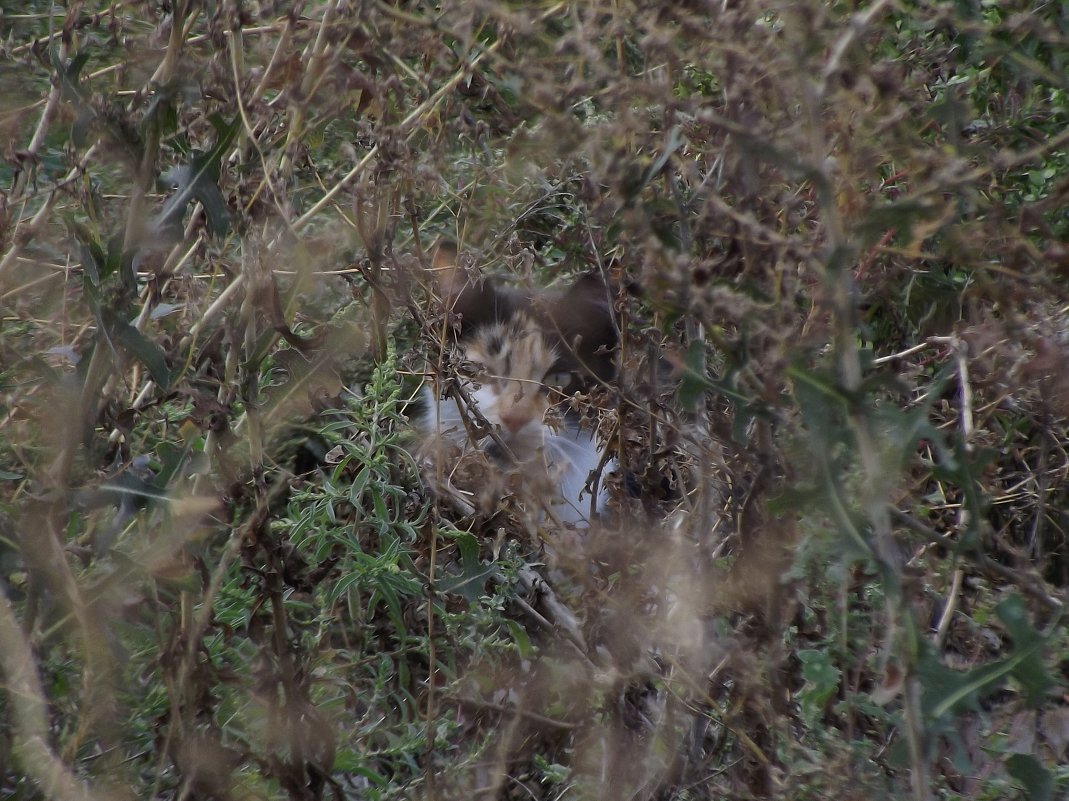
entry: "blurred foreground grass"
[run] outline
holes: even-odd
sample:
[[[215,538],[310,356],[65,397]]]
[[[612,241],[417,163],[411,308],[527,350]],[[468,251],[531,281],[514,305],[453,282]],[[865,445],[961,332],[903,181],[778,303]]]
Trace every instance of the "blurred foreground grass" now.
[[[536,3],[173,3],[28,3],[0,14],[0,185],[0,791],[9,798],[992,798],[1056,799],[1069,785],[1069,648],[1061,621],[1069,575],[1067,525],[1069,184],[1068,17],[1053,3]],[[459,240],[477,269],[541,285],[593,268],[615,278],[624,334],[621,382],[603,397],[622,473],[609,520],[583,537],[532,524],[508,504],[490,520],[424,489],[407,415],[442,322],[425,277],[426,250],[439,235]]]

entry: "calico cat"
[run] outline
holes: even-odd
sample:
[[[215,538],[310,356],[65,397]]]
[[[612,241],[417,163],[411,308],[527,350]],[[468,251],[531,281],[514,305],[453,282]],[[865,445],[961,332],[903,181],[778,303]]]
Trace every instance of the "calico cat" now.
[[[427,407],[420,427],[463,451],[477,449],[488,456],[494,472],[511,474],[513,491],[526,507],[537,506],[561,522],[582,525],[589,523],[592,505],[588,482],[606,459],[589,422],[582,427],[571,398],[615,377],[614,353],[618,337],[606,283],[596,275],[583,276],[566,289],[531,293],[497,285],[488,279],[470,277],[457,266],[457,249],[452,243],[440,243],[433,260],[440,297],[448,311],[445,323],[462,359],[475,369],[470,379],[462,379],[459,387],[442,395],[448,384],[436,379],[423,388]],[[598,513],[606,504],[605,476],[600,478],[594,510]],[[610,473],[613,464],[605,464],[604,475]]]

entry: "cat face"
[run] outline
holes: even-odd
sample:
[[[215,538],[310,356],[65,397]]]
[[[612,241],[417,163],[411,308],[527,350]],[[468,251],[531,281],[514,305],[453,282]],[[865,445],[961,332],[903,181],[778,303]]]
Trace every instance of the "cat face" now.
[[[550,509],[554,518],[564,523],[587,525],[592,502],[587,482],[606,461],[591,426],[580,426],[578,416],[565,400],[615,377],[613,350],[618,340],[606,285],[599,277],[585,276],[564,290],[526,291],[500,286],[487,279],[472,278],[456,266],[456,247],[446,246],[435,254],[438,294],[448,312],[444,321],[463,365],[459,396],[442,396],[442,385],[437,381],[423,389],[428,410],[421,421],[423,429],[435,437],[427,444],[438,459],[445,453],[436,444],[449,443],[458,450],[448,471],[460,470],[467,456],[477,457],[486,469],[459,487],[472,497],[488,501],[491,509],[504,495],[514,495],[528,514]],[[596,510],[604,508],[608,496],[602,481],[593,505]],[[478,428],[484,420],[494,429],[493,437]]]
[[[489,279],[469,276],[456,263],[456,247],[448,242],[435,250],[434,266],[441,298],[459,335],[458,340],[472,360],[479,360],[496,369],[498,375],[512,375],[517,380],[538,381],[551,377],[551,384],[568,395],[614,379],[616,372],[614,352],[618,338],[607,285],[599,275],[585,274],[564,290],[528,291],[500,286]],[[533,333],[541,333],[541,341]]]
[[[558,360],[557,353],[551,342],[528,315],[518,313],[514,318],[506,322],[493,322],[478,328],[463,349],[466,359],[476,366],[478,372],[475,378],[479,386],[473,395],[476,405],[489,422],[500,427],[501,435],[514,450],[527,450],[538,445],[538,435],[550,406],[550,394],[553,390],[546,382]]]

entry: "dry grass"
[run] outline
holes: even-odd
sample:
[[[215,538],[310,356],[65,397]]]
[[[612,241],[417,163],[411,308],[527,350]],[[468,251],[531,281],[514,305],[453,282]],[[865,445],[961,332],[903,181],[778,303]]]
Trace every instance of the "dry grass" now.
[[[1069,354],[1066,20],[1056,4],[828,3],[472,3],[140,4],[37,4],[0,16],[0,130],[5,134],[0,205],[0,674],[0,789],[11,798],[792,798],[1052,798],[1066,789],[1068,649],[1061,621],[1068,582]],[[590,533],[562,532],[508,501],[492,516],[439,476],[427,492],[406,415],[429,359],[449,371],[426,250],[442,235],[458,241],[473,269],[540,286],[595,269],[612,279],[623,336],[620,381],[593,394],[622,472],[610,480],[614,513]]]

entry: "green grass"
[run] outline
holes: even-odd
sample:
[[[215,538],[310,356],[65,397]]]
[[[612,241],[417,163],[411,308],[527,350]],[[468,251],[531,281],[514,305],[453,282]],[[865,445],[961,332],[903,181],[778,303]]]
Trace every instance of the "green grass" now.
[[[0,750],[0,793],[6,798],[217,798],[1054,799],[1068,787],[1065,718],[1069,382],[1066,378],[1066,29],[1056,4],[715,4],[306,4],[291,17],[283,7],[88,2],[67,10],[32,2],[0,15],[0,187]],[[438,366],[442,317],[426,255],[439,236],[459,241],[466,265],[521,285],[559,285],[590,269],[610,276],[623,332],[620,381],[594,394],[622,471],[606,523],[579,537],[522,515],[507,498],[499,515],[469,514],[446,491],[409,419],[422,376]],[[462,464],[449,477],[460,490],[480,490]]]

